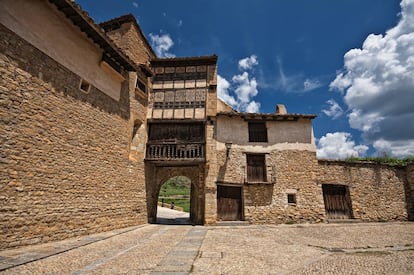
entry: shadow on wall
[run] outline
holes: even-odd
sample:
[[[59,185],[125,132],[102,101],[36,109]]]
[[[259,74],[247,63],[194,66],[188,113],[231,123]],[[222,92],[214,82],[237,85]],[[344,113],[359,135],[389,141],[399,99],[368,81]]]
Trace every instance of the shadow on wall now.
[[[414,221],[414,164],[411,164],[406,167],[405,172],[406,173],[403,173],[404,178],[403,183],[404,181],[404,186],[406,202],[406,206],[407,210],[408,218],[409,221]],[[402,175],[400,175],[401,173],[399,175],[400,179]]]

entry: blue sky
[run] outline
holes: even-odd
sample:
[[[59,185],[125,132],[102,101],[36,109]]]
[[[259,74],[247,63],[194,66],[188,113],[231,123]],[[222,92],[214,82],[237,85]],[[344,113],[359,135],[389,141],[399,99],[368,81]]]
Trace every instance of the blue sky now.
[[[343,158],[351,156],[373,156],[385,153],[397,156],[414,155],[414,0],[350,0],[302,0],[292,1],[270,0],[240,1],[220,0],[124,0],[120,1],[110,0],[97,1],[76,0],[97,23],[129,13],[134,14],[147,38],[159,56],[195,56],[217,54],[219,58],[218,67],[218,92],[221,97],[237,109],[243,111],[273,113],[277,103],[285,104],[290,113],[318,114],[314,124],[314,133],[317,140],[319,158]]]

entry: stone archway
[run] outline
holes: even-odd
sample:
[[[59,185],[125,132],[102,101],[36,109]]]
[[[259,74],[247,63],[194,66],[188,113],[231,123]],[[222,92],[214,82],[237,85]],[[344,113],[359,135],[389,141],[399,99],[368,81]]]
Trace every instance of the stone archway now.
[[[146,191],[147,197],[147,207],[148,223],[156,223],[158,197],[161,186],[170,178],[180,176],[185,176],[191,180],[190,211],[190,223],[200,225],[204,224],[204,209],[205,205],[204,182],[204,165],[179,165],[169,166],[167,162],[160,164],[155,164],[148,161],[145,165]]]

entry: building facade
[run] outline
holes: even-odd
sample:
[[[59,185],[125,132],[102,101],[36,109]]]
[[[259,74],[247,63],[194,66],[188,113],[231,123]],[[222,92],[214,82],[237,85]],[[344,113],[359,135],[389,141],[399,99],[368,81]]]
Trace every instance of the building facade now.
[[[213,225],[220,221],[241,221],[271,224],[313,222],[324,222],[330,219],[356,219],[366,221],[413,220],[414,165],[402,168],[366,163],[354,163],[317,160],[312,125],[315,115],[289,114],[284,105],[277,105],[274,114],[239,113],[217,98],[217,56],[157,58],[132,14],[97,24],[71,0],[3,0],[0,6],[0,68],[1,116],[0,223],[0,249],[44,242],[157,221],[157,202],[161,185],[171,177],[184,176],[191,180],[191,196],[190,219],[193,224]]]

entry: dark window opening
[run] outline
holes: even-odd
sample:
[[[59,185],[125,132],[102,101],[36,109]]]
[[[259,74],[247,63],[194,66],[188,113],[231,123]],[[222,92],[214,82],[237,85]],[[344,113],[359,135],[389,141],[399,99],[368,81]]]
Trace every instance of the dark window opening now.
[[[289,194],[287,195],[288,203],[289,204],[296,204],[296,194]]]
[[[247,161],[247,181],[250,182],[266,182],[266,172],[265,159],[265,155],[261,155],[256,154],[252,155],[246,155]]]
[[[81,88],[79,89],[87,93],[90,91],[90,86],[89,82],[85,81],[87,80],[81,79],[80,86],[79,88]]]
[[[266,124],[265,122],[249,122],[248,124],[249,138],[249,142],[267,142],[268,140]]]
[[[158,81],[162,81],[181,80],[190,80],[205,79],[208,77],[207,76],[206,72],[193,72],[179,73],[175,72],[177,73],[168,73],[158,74],[153,77],[153,81],[155,82]]]
[[[144,83],[139,80],[137,80],[136,87],[137,88],[144,93],[146,93],[146,87]]]
[[[153,123],[149,125],[149,141],[164,142],[204,142],[205,139],[204,134],[204,125],[201,123]]]

